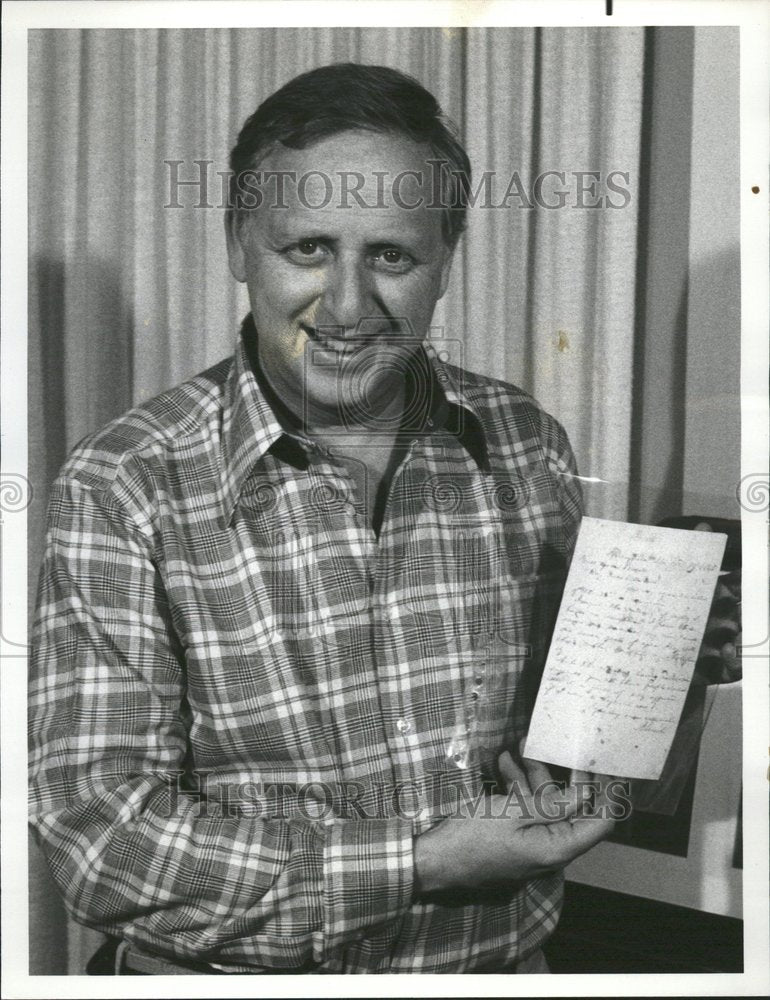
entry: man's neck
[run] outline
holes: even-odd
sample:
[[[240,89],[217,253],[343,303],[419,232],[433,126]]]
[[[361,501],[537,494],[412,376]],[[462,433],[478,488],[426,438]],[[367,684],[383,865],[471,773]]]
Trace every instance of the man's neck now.
[[[426,354],[417,352],[403,379],[392,382],[379,392],[379,398],[370,405],[364,419],[356,420],[354,407],[342,412],[333,410],[306,414],[303,420],[273,388],[259,362],[256,329],[250,316],[244,322],[242,333],[248,360],[261,390],[279,423],[288,434],[304,434],[322,443],[347,441],[362,446],[369,444],[378,451],[420,435],[432,427],[431,418],[435,413],[437,403],[431,366]]]
[[[406,383],[402,380],[389,383],[381,392],[380,398],[372,401],[367,407],[367,412],[358,418],[354,406],[343,412],[333,411],[326,413],[310,413],[304,429],[310,437],[323,441],[333,438],[356,442],[360,444],[386,441],[393,442],[403,424],[406,402]]]

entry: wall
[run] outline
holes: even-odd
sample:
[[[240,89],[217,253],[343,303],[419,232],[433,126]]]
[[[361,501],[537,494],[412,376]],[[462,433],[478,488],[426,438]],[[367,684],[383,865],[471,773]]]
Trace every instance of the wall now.
[[[642,522],[680,513],[740,518],[736,489],[740,476],[740,311],[738,89],[738,29],[704,28],[657,31],[654,43],[655,98],[648,141],[652,143],[648,243],[642,315],[648,327],[642,366],[646,371],[644,405],[648,428],[657,428],[658,439],[647,434],[637,455],[636,473],[642,477],[637,513]],[[612,843],[603,843],[569,867],[568,877],[579,882],[736,917],[741,915],[741,870],[732,867],[741,787],[741,684],[709,689],[707,714],[698,766],[689,852],[686,859]],[[681,144],[682,130],[691,129],[691,143]],[[675,421],[684,421],[684,437],[678,436]]]

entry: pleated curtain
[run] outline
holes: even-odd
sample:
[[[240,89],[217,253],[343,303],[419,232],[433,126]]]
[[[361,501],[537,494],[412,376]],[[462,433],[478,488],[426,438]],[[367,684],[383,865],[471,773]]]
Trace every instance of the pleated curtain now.
[[[261,100],[297,73],[333,61],[381,62],[412,74],[433,91],[460,128],[478,176],[495,173],[491,202],[499,201],[514,171],[528,191],[540,171],[563,171],[574,189],[573,171],[626,171],[632,188],[638,179],[642,76],[643,28],[598,32],[594,29],[324,29],[40,31],[30,33],[30,330],[31,392],[39,398],[41,421],[34,439],[40,471],[49,480],[74,442],[112,417],[229,354],[247,299],[228,273],[223,244],[220,176],[240,124]],[[451,287],[433,320],[468,367],[511,380],[532,393],[566,425],[583,470],[620,484],[627,481],[637,213],[635,200],[622,210],[528,208],[514,197],[502,209],[478,200],[454,265]],[[602,512],[623,516],[625,497],[621,494]],[[186,184],[204,177],[206,190]]]

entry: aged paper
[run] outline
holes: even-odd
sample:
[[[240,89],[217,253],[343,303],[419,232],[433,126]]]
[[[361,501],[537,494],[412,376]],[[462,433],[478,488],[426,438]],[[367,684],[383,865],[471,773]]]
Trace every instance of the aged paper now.
[[[572,768],[626,777],[657,779],[662,770],[677,727],[707,620],[726,541],[726,535],[664,528],[587,518],[583,521],[527,739],[525,756]]]

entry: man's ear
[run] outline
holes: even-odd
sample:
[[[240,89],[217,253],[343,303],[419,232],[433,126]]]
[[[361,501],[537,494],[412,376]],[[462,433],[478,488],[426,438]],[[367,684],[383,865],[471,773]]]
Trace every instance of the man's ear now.
[[[449,281],[451,269],[454,257],[454,247],[445,247],[444,261],[442,265],[439,292],[439,300],[443,297],[447,289]]]
[[[234,278],[239,282],[246,282],[246,268],[245,253],[242,243],[243,235],[243,223],[235,209],[227,209],[224,219],[229,268]]]

